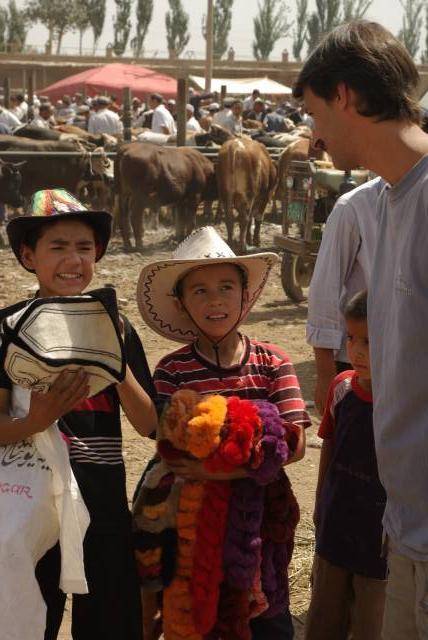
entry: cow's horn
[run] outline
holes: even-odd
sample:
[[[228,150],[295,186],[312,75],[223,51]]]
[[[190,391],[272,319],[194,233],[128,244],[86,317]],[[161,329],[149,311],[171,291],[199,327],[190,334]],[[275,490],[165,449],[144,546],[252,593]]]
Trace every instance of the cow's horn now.
[[[26,161],[27,160],[16,163],[10,163],[13,168],[19,168],[23,166],[28,162]]]

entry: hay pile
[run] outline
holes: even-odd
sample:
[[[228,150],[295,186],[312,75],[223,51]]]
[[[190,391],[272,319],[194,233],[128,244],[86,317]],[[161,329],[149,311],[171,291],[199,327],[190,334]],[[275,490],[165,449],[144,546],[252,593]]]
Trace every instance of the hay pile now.
[[[315,548],[314,526],[312,522],[309,518],[302,518],[296,531],[294,552],[289,568],[290,602],[290,608],[293,615],[301,620],[301,614],[307,611],[310,599],[310,579]]]

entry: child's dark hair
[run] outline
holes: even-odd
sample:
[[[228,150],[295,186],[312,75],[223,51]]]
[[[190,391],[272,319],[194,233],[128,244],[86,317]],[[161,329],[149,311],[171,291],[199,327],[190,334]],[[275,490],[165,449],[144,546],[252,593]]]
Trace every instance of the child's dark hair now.
[[[48,223],[41,223],[35,220],[33,224],[28,225],[23,236],[21,244],[29,248],[33,251],[35,251],[38,242],[44,234],[47,229],[50,228],[64,219],[63,217],[62,219],[49,221]],[[101,244],[100,238],[99,238],[95,229],[86,221],[82,220],[82,216],[74,217],[70,213],[70,219],[78,220],[84,224],[93,231],[96,245]]]
[[[243,290],[247,288],[248,284],[248,279],[246,271],[239,265],[235,263],[227,263],[236,268],[239,275],[241,281],[241,285]],[[173,290],[174,296],[180,300],[183,296],[183,283],[185,279],[189,272],[185,273],[176,283]],[[204,266],[202,263],[200,267]]]
[[[363,321],[367,321],[367,299],[368,295],[367,290],[362,290],[353,296],[348,302],[345,308],[344,315],[347,320]]]

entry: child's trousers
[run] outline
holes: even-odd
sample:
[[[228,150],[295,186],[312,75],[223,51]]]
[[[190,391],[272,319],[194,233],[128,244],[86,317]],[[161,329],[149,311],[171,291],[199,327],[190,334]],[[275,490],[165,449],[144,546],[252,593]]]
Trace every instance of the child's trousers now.
[[[89,529],[84,541],[85,563],[85,570],[90,594],[73,596],[72,617],[72,640],[142,640],[142,621],[140,592],[130,532],[126,531],[106,534],[92,533]],[[36,572],[40,587],[48,608],[45,640],[56,640],[61,623],[65,604],[65,595],[59,590],[60,556],[58,544],[45,555],[39,563]]]
[[[386,580],[381,580],[354,574],[340,567],[334,565],[316,554],[314,560],[312,579],[312,595],[305,628],[305,640],[347,640],[348,634],[352,632],[352,640],[380,640],[384,608]],[[407,636],[401,636],[400,640],[408,640]]]

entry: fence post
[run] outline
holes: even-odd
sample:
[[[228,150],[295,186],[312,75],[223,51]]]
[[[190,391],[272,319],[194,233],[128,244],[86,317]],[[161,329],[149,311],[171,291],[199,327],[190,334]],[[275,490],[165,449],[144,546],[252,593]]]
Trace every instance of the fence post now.
[[[27,88],[28,96],[28,105],[27,118],[27,122],[31,122],[34,118],[34,109],[33,105],[34,101],[34,77],[33,72],[30,72],[28,79],[28,90]]]
[[[221,85],[220,103],[222,108],[224,107],[224,102],[227,92],[227,86],[225,85]]]
[[[5,77],[3,83],[4,104],[4,108],[9,109],[10,105],[10,79],[7,77]]]
[[[122,118],[124,130],[124,142],[131,142],[131,126],[132,122],[131,113],[131,91],[129,87],[125,87],[123,91],[123,118]]]
[[[188,82],[187,78],[178,78],[177,85],[177,146],[186,146],[186,126],[187,120],[186,107],[188,96]]]

